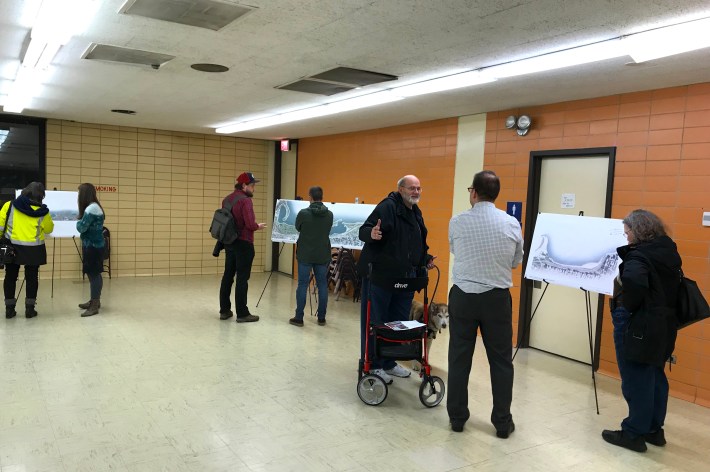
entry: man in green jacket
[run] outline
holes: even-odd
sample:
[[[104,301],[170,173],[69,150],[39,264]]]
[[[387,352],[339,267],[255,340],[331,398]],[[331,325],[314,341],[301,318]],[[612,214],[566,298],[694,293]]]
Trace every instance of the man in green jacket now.
[[[294,317],[289,320],[290,324],[300,327],[304,325],[303,321],[307,290],[310,280],[311,270],[315,276],[318,293],[318,306],[317,310],[318,324],[323,327],[326,323],[326,315],[328,296],[327,275],[328,265],[331,259],[331,247],[329,235],[333,224],[333,213],[322,203],[323,191],[321,187],[316,186],[309,188],[310,206],[300,211],[297,216],[295,226],[299,234],[296,253],[298,264],[298,284],[296,292],[296,301],[297,305]]]

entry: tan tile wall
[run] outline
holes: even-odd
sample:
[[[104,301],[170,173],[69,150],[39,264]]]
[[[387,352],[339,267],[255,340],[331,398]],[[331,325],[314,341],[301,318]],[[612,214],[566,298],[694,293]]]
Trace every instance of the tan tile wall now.
[[[268,169],[268,141],[219,136],[52,120],[47,122],[47,189],[75,191],[81,182],[90,182],[98,186],[114,186],[115,192],[99,192],[99,198],[106,212],[105,226],[111,230],[111,254],[112,276],[211,274],[221,274],[225,257],[215,258],[211,255],[214,243],[208,231],[214,210],[220,206],[223,197],[232,191],[236,175],[244,171],[252,171],[262,181],[253,201],[257,221],[270,221],[271,215],[267,217],[266,196]],[[81,278],[81,263],[72,239],[50,239],[47,244],[49,264],[42,269],[42,278],[49,278],[54,264],[55,278]],[[257,231],[255,242],[256,255],[253,270],[262,272],[268,233]]]

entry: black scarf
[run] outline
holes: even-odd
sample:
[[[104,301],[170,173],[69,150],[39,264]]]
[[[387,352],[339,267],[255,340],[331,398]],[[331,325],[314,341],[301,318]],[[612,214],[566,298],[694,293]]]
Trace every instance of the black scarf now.
[[[41,217],[47,215],[49,211],[48,207],[44,204],[35,202],[30,200],[28,196],[19,196],[12,202],[12,206],[19,211],[28,216],[35,217]],[[32,205],[41,207],[37,209],[33,209]]]

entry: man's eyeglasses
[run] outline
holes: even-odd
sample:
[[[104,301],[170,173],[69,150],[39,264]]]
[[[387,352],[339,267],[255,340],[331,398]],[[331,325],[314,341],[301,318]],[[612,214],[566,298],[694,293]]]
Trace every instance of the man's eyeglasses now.
[[[469,193],[474,190],[474,187],[468,187],[467,189]]]
[[[402,187],[411,192],[417,191],[420,192],[422,191],[422,187],[419,187],[412,186],[408,187]]]

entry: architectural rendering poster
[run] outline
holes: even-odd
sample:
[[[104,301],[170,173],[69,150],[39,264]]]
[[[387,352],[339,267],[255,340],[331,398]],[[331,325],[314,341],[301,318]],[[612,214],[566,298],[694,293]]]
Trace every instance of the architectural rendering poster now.
[[[333,212],[334,218],[330,234],[331,246],[336,248],[361,249],[364,244],[358,237],[359,228],[375,208],[375,205],[365,204],[331,203],[324,202],[327,208]],[[285,200],[279,199],[276,205],[271,240],[275,242],[296,243],[299,234],[295,227],[296,216],[300,210],[308,207],[310,202],[302,200]]]
[[[54,223],[54,231],[48,236],[58,238],[79,237],[80,235],[76,229],[76,224],[78,220],[78,192],[74,191],[46,191],[43,202],[49,208],[50,214]],[[16,190],[16,196],[20,196],[21,190]]]
[[[613,291],[613,281],[617,273],[618,266],[621,261],[616,252],[616,248],[627,244],[623,231],[622,221],[617,219],[542,213],[537,218],[525,273],[526,278],[574,288],[583,288],[590,291],[611,295]]]

